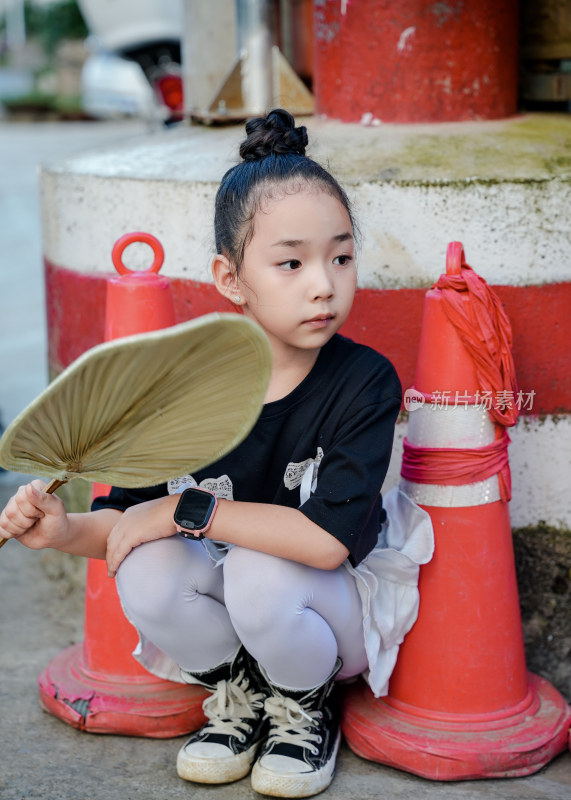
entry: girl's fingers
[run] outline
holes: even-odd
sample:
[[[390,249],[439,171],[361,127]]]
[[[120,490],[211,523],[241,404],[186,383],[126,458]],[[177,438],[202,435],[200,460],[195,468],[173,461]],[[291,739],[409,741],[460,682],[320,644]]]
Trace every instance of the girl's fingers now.
[[[19,487],[16,493],[10,500],[0,515],[0,534],[5,538],[21,537],[32,530],[36,524],[48,517],[56,520],[62,509],[62,501],[54,495],[45,494],[46,483],[40,480],[36,480],[31,483]]]
[[[22,516],[29,519],[31,524],[35,521],[50,513],[56,513],[59,503],[59,498],[47,494],[40,488],[32,483],[19,488],[15,498],[18,509]],[[37,483],[45,489],[46,484],[38,481]]]
[[[172,516],[172,497],[167,496],[130,507],[125,511],[108,536],[106,557],[109,577],[114,577],[119,566],[132,549],[146,542],[173,535],[175,531]]]
[[[120,526],[115,526],[108,538],[106,558],[108,571],[108,577],[114,578],[119,566],[124,559],[136,544],[129,544],[126,536],[121,531]]]
[[[35,505],[33,501],[33,494],[34,490],[28,485],[19,487],[15,495],[10,500],[0,516],[0,529],[3,531],[3,535],[18,536],[30,529],[36,522],[36,521],[44,516],[44,512]]]
[[[110,553],[107,549],[107,559],[108,577],[114,578],[119,567],[124,559],[133,548],[129,547],[122,550],[124,551],[115,550]]]
[[[117,570],[124,558],[130,550],[121,555],[115,551],[110,551],[108,547],[106,556],[107,564],[108,578],[114,578],[116,574]]]

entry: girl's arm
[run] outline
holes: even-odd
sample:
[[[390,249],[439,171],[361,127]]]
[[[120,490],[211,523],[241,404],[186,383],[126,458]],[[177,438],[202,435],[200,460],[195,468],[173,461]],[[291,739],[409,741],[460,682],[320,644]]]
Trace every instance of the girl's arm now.
[[[173,515],[179,499],[178,494],[134,505],[123,512],[110,508],[82,514],[67,514],[60,497],[44,493],[45,484],[39,480],[18,489],[0,516],[0,536],[15,538],[31,549],[53,548],[62,552],[94,558],[107,559],[110,577],[114,575],[119,565],[131,549],[147,541],[172,535],[176,532]],[[276,505],[220,500],[212,525],[208,532],[209,538],[260,551],[323,569],[334,569],[344,561],[349,552],[344,545],[296,509]]]
[[[7,538],[14,538],[30,549],[52,548],[63,552],[95,558],[105,558],[107,537],[122,513],[111,508],[91,513],[79,514],[67,514],[62,500],[55,495],[45,493],[46,484],[42,481],[38,480],[19,488],[15,496],[11,498],[0,516],[0,536]]]
[[[148,541],[175,534],[173,515],[178,500],[178,496],[166,497],[141,503],[122,511],[110,508],[84,513],[67,514],[62,500],[55,495],[45,493],[46,483],[37,480],[19,488],[17,494],[11,498],[0,516],[0,536],[14,539],[31,549],[51,548],[66,553],[101,559],[110,558],[115,564],[112,575],[121,561],[133,547]],[[120,553],[119,561],[113,558],[115,553]]]
[[[208,538],[241,546],[327,570],[334,569],[344,561],[349,551],[341,542],[310,520],[299,510],[278,505],[240,502],[221,499],[210,528],[207,533]],[[133,506],[127,509],[108,536],[107,555],[108,571],[110,576],[114,576],[120,564],[131,549],[145,541],[176,533],[173,517],[179,498],[177,494]]]
[[[349,551],[339,540],[312,521],[299,510],[284,506],[219,500],[219,505],[210,528],[206,535],[210,538],[249,548],[325,570],[335,569],[349,556]]]

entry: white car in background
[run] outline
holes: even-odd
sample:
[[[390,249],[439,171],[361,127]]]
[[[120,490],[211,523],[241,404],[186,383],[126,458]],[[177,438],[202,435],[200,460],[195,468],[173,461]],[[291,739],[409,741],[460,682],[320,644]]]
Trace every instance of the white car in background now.
[[[91,53],[85,63],[82,75],[83,107],[92,116],[138,115],[151,120],[159,119],[168,124],[181,119],[183,104],[181,66],[181,36],[183,28],[183,0],[77,0],[90,33],[87,46]]]

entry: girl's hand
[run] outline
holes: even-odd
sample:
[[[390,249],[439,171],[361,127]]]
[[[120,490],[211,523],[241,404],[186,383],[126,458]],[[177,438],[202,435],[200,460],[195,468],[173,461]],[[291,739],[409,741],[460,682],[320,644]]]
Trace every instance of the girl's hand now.
[[[107,542],[107,552],[106,557],[109,577],[114,577],[120,564],[131,550],[142,543],[174,535],[176,531],[173,516],[179,497],[175,495],[153,500],[135,505],[128,508],[111,530]]]
[[[49,547],[59,549],[65,546],[70,537],[70,525],[62,500],[54,494],[45,494],[47,484],[40,480],[35,480],[19,488],[16,494],[11,498],[0,516],[0,536],[7,539],[14,538],[30,549],[41,549]]]

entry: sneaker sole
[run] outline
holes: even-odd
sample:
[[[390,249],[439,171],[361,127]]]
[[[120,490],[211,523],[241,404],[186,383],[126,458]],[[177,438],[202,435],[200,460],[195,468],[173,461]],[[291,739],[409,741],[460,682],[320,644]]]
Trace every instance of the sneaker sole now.
[[[182,779],[199,783],[212,784],[220,784],[233,782],[241,779],[250,773],[258,746],[257,744],[243,753],[234,755],[226,759],[222,758],[207,759],[188,756],[182,748],[179,752],[177,758],[177,774]]]
[[[330,760],[319,771],[293,774],[283,774],[277,773],[262,766],[259,761],[255,763],[252,771],[251,780],[252,787],[256,792],[274,797],[293,798],[309,797],[324,791],[330,784],[334,776],[337,755],[340,743],[341,736],[339,732]]]

